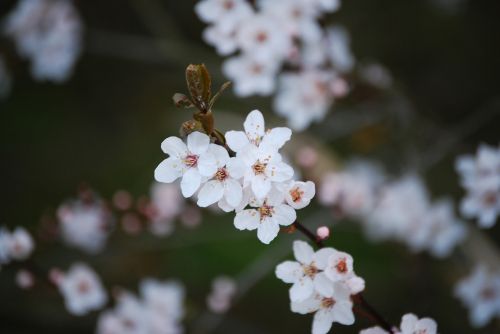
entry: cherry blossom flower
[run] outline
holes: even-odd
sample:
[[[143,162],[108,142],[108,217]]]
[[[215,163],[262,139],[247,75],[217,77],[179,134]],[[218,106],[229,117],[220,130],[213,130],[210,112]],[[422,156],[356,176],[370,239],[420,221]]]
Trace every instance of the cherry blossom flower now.
[[[26,259],[30,256],[33,251],[34,247],[34,243],[33,239],[29,233],[22,227],[17,227],[10,233],[6,228],[2,227],[0,229],[0,265],[9,263],[13,260],[17,261],[21,261]]]
[[[418,319],[418,317],[410,313],[403,316],[400,327],[400,331],[396,331],[395,333],[400,334],[437,334],[437,324],[433,319],[429,318],[424,318]],[[391,334],[380,327],[377,326],[360,331],[360,334]]]
[[[481,264],[476,266],[471,274],[457,283],[455,287],[455,294],[469,310],[469,317],[471,324],[475,327],[483,327],[495,317],[500,318],[500,273],[490,271],[483,265]]]
[[[81,200],[75,200],[63,204],[58,208],[57,213],[59,221],[60,231],[63,239],[66,244],[80,249],[89,253],[97,253],[103,249],[109,234],[112,218],[108,210],[101,201],[97,200],[93,202],[88,203]]]
[[[354,322],[354,316],[352,308],[352,302],[350,298],[350,292],[346,287],[339,283],[334,283],[328,294],[315,294],[311,297],[303,301],[291,303],[291,308],[293,312],[301,314],[306,314],[315,312],[312,327],[312,334],[325,334],[329,332],[334,322],[335,322],[345,325],[352,325]]]
[[[237,213],[234,220],[234,226],[240,230],[253,230],[257,229],[257,238],[263,243],[268,244],[278,235],[280,226],[290,226],[296,219],[296,213],[294,209],[288,205],[284,203],[284,194],[274,189],[262,200],[254,199],[249,203],[252,208],[243,210]]]
[[[330,248],[324,248],[315,252],[310,245],[302,241],[294,241],[293,247],[294,255],[297,261],[286,261],[280,264],[276,268],[276,276],[284,282],[293,284],[289,292],[291,301],[296,302],[305,300],[312,296],[315,290],[323,291],[325,289],[320,285],[332,285],[332,282],[325,280],[325,276],[323,272],[327,265],[328,259],[335,251]]]
[[[475,157],[468,155],[460,156],[456,162],[456,168],[460,175],[462,185],[467,191],[466,197],[461,201],[461,211],[464,216],[468,218],[478,218],[479,226],[483,228],[489,228],[494,225],[500,212],[500,148],[497,148],[483,144],[478,149],[477,156]]]
[[[245,166],[242,160],[237,158],[230,158],[226,149],[221,146],[213,146],[212,152],[216,160],[217,171],[213,175],[210,180],[205,183],[201,188],[198,194],[198,199],[197,204],[201,207],[207,207],[219,201],[224,198],[226,203],[235,208],[241,203],[243,194],[242,191],[242,187],[238,180],[242,178],[245,172]]]
[[[311,181],[304,182],[300,181],[290,181],[286,186],[285,191],[285,199],[288,205],[295,209],[301,209],[309,205],[311,200],[315,195],[315,184]]]
[[[223,313],[227,312],[231,305],[231,301],[236,291],[236,282],[232,278],[225,276],[219,276],[214,279],[212,283],[212,290],[207,297],[207,305],[209,310],[215,313]]]
[[[105,311],[100,315],[96,332],[99,334],[179,334],[184,332],[180,321],[184,314],[184,289],[178,282],[172,281],[168,281],[162,282],[151,279],[146,279],[141,282],[140,287],[141,299],[128,292],[121,292],[117,299],[117,304],[114,309]]]
[[[185,203],[177,184],[173,184],[159,183],[155,182],[151,188],[151,204],[149,217],[151,222],[150,229],[153,234],[160,236],[164,236],[173,232],[174,228],[174,219],[181,213],[185,206]]]
[[[77,263],[72,265],[66,274],[62,276],[58,283],[58,287],[65,300],[66,307],[70,313],[81,316],[86,314],[91,311],[99,309],[107,302],[107,296],[99,278],[93,270],[85,264],[81,263]]]
[[[198,2],[195,6],[195,11],[200,19],[207,23],[214,23],[220,29],[224,31],[232,31],[239,24],[241,20],[250,16],[253,14],[252,8],[246,0],[204,0]]]
[[[81,20],[71,1],[63,0],[22,0],[7,18],[5,23],[4,30],[7,35],[14,38],[18,52],[24,57],[29,58],[32,63],[32,75],[39,80],[48,80],[59,82],[67,80],[81,51],[83,29]]]
[[[235,94],[242,97],[246,97],[254,94],[266,96],[270,94],[275,90],[276,80],[275,76],[279,68],[277,62],[268,62],[245,54],[232,57],[225,60],[222,66],[222,70],[225,75],[234,82],[234,88]]]
[[[187,146],[179,137],[169,137],[162,142],[161,147],[164,153],[170,156],[158,165],[155,171],[155,178],[158,182],[171,183],[182,176],[181,190],[184,197],[191,197],[199,188],[204,177],[209,177],[215,174],[217,170],[216,160],[211,150],[216,144],[210,144],[210,139],[207,135],[200,132],[193,132],[187,138]]]

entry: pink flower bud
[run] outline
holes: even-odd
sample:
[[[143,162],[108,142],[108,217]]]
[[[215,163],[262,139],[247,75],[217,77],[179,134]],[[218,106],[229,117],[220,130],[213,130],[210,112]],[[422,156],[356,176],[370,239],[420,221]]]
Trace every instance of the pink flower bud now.
[[[318,226],[317,232],[316,230],[317,235],[320,240],[323,240],[328,238],[330,234],[330,231],[328,227],[324,226],[320,226],[319,228]]]

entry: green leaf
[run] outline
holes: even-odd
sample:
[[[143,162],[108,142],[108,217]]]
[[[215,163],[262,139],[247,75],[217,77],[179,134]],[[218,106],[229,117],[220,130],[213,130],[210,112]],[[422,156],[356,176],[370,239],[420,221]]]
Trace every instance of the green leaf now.
[[[221,86],[217,93],[213,96],[211,100],[210,99],[209,109],[211,109],[216,101],[225,89],[226,89],[231,85],[231,81],[227,81]]]
[[[206,113],[209,109],[211,93],[211,82],[210,75],[204,64],[198,65],[190,64],[186,69],[186,78],[188,89],[192,98],[193,103],[199,110]]]
[[[190,108],[194,106],[192,102],[189,98],[189,97],[184,94],[180,93],[175,93],[173,96],[173,100],[176,107],[181,108],[181,107],[186,108]]]

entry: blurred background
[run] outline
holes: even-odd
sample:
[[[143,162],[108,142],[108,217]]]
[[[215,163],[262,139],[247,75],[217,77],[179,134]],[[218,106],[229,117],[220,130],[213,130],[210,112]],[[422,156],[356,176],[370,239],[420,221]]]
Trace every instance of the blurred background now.
[[[153,170],[164,157],[159,145],[164,138],[177,134],[180,123],[190,118],[190,112],[174,108],[171,101],[172,93],[185,91],[184,70],[189,63],[205,63],[213,75],[214,87],[226,81],[221,71],[222,58],[200,38],[204,25],[193,12],[195,1],[153,0],[128,0],[88,1],[74,0],[75,6],[82,17],[85,29],[82,53],[69,80],[63,84],[35,81],[30,74],[29,63],[17,54],[12,39],[0,36],[0,51],[12,77],[11,93],[0,101],[0,149],[3,190],[0,195],[0,224],[8,226],[24,225],[36,235],[42,217],[53,215],[60,203],[74,195],[83,181],[107,200],[119,189],[126,189],[136,198],[149,192],[153,179]],[[500,2],[493,0],[351,0],[344,2],[340,11],[326,16],[325,21],[343,24],[350,33],[352,53],[361,61],[377,61],[392,74],[393,86],[383,91],[354,83],[351,94],[337,103],[324,122],[311,126],[303,135],[312,137],[341,160],[358,156],[378,162],[394,175],[411,168],[423,174],[433,198],[448,194],[457,203],[463,195],[454,166],[455,156],[474,152],[480,143],[498,144],[500,137],[500,94],[498,80],[500,73]],[[220,215],[205,211],[200,226],[190,229],[179,225],[171,236],[160,238],[144,232],[131,236],[118,227],[113,231],[103,252],[94,256],[66,247],[56,239],[38,245],[33,259],[45,270],[55,267],[66,268],[75,261],[86,261],[100,274],[107,289],[118,285],[135,292],[142,277],[177,278],[185,284],[187,312],[184,323],[187,333],[307,333],[313,318],[290,313],[287,286],[275,278],[274,265],[291,256],[291,242],[300,235],[281,235],[269,246],[262,245],[252,233],[237,231],[232,225],[233,214]],[[466,309],[452,296],[452,287],[468,270],[463,269],[459,257],[437,260],[424,253],[414,255],[405,246],[395,242],[373,243],[367,240],[358,225],[343,220],[333,230],[328,244],[354,255],[357,274],[367,281],[366,298],[395,324],[407,311],[436,319],[441,333],[495,333],[498,329],[494,322],[479,330],[470,329]],[[68,314],[57,291],[38,288],[26,291],[16,288],[13,270],[4,267],[0,273],[0,333],[94,333],[98,313],[76,318]],[[272,113],[270,98],[238,98],[229,89],[218,102],[215,111],[221,130],[240,129],[244,116],[252,109],[259,108],[272,125],[285,124],[284,120]],[[223,317],[206,313],[205,301],[212,279],[221,274],[236,277],[247,291]],[[298,215],[305,224],[314,227],[332,220],[329,210],[314,203]],[[333,325],[336,333],[356,333],[372,324],[359,317],[354,326]],[[0,19],[4,19],[17,4],[16,0],[1,0]],[[500,244],[499,225],[484,232],[498,248]]]

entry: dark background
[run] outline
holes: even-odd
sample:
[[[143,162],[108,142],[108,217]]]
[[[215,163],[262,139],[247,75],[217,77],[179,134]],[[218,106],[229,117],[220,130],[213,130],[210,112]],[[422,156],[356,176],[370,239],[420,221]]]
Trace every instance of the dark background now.
[[[11,95],[0,102],[0,148],[2,181],[0,223],[8,226],[23,225],[34,231],[43,214],[53,211],[84,180],[108,199],[117,189],[128,189],[135,195],[146,194],[152,182],[152,172],[163,156],[158,146],[165,137],[175,134],[181,121],[189,118],[189,113],[175,109],[171,104],[172,93],[184,90],[184,68],[189,63],[207,63],[217,85],[224,81],[219,69],[222,59],[199,39],[203,26],[193,12],[194,1],[115,0],[101,1],[76,0],[76,5],[82,16],[86,29],[83,53],[70,80],[63,85],[35,82],[29,74],[29,64],[16,54],[13,42],[0,36],[0,52],[5,58],[14,81]],[[428,0],[345,0],[341,10],[325,21],[343,23],[351,33],[353,53],[361,61],[376,60],[389,69],[395,81],[393,89],[381,91],[355,86],[351,96],[340,102],[324,123],[309,130],[342,157],[359,156],[380,161],[394,174],[411,167],[422,172],[434,197],[450,195],[458,202],[463,194],[453,167],[455,155],[475,152],[479,142],[498,146],[500,129],[500,94],[498,80],[500,72],[500,2],[495,0],[464,1],[463,6],[454,12],[447,11]],[[64,268],[76,260],[88,261],[100,274],[108,288],[118,285],[134,290],[142,277],[178,278],[186,284],[188,299],[187,330],[194,333],[212,278],[219,274],[237,275],[268,251],[272,260],[270,269],[263,265],[263,277],[224,318],[213,333],[307,333],[313,318],[291,313],[288,304],[288,287],[273,276],[274,265],[286,256],[294,236],[280,236],[269,248],[259,243],[254,233],[237,232],[231,225],[232,215],[218,216],[206,214],[200,228],[193,231],[182,228],[170,238],[159,239],[146,234],[132,237],[116,230],[102,256],[93,257],[65,248],[57,242],[39,246],[35,258],[45,269],[55,265]],[[481,330],[473,331],[468,324],[466,311],[451,294],[454,282],[468,271],[468,264],[461,265],[459,257],[437,261],[424,254],[413,255],[404,246],[395,243],[373,244],[367,241],[356,224],[342,223],[335,230],[330,244],[352,254],[356,260],[356,272],[367,280],[366,296],[393,322],[397,324],[404,313],[411,312],[436,319],[441,333],[492,333],[499,329],[492,324]],[[0,273],[0,333],[92,333],[97,314],[79,318],[68,316],[58,292],[40,289],[22,291],[16,288],[13,279],[14,272],[4,268]],[[256,98],[240,99],[227,92],[217,106],[222,112],[232,112],[241,117],[255,107],[260,108],[267,118],[272,118],[269,99]],[[329,219],[324,210],[314,205],[298,214],[316,225],[315,215]],[[336,333],[353,333],[371,325],[360,317],[352,327],[333,326]],[[1,0],[0,17],[4,17],[17,1]],[[499,246],[500,230],[497,226],[484,232]],[[273,122],[283,124],[284,120],[275,118]]]

